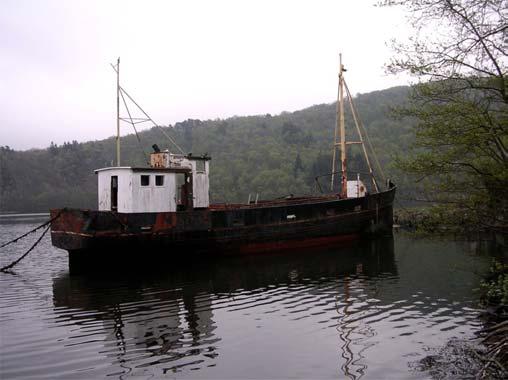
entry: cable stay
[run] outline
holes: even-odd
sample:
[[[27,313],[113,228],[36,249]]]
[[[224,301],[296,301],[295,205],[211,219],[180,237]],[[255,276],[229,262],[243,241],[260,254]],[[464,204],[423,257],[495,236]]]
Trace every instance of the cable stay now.
[[[174,139],[169,136],[163,129],[162,126],[156,123],[142,108],[127,92],[123,87],[120,87],[120,93],[123,95],[127,96],[130,101],[144,114],[146,118],[137,118],[137,120],[136,124],[144,122],[151,122],[153,126],[157,127],[166,138],[180,151],[180,153],[184,154],[184,152]],[[133,119],[130,119],[132,124]]]
[[[365,140],[366,140],[380,174],[383,181],[386,182],[386,177],[381,166],[376,153],[365,128],[358,115],[359,115],[355,104],[353,101],[353,98],[345,81],[344,82],[345,88],[347,93],[355,122],[357,129],[359,135],[362,142],[363,147],[366,160],[369,161],[368,156],[363,143],[362,135],[360,131],[361,130],[365,136]],[[368,165],[374,180],[374,175],[371,168],[370,164],[368,161]]]
[[[139,146],[143,153],[143,157],[147,160],[148,155],[144,149],[139,134],[135,125],[148,122],[159,129],[163,135],[167,138],[169,142],[173,145],[184,155],[184,152],[174,139],[169,136],[160,125],[153,120],[145,111],[129,94],[120,84],[119,79],[119,69],[120,59],[118,58],[116,65],[111,64],[111,66],[117,75],[117,138],[116,136],[117,144],[117,166],[120,166],[120,122],[126,122],[132,126],[136,136]],[[134,104],[138,111],[140,111],[143,117],[134,117],[128,105],[128,101]],[[121,117],[120,114],[120,98],[127,113],[127,117]]]
[[[120,120],[128,122],[131,124],[135,132],[136,137],[138,141],[139,146],[143,153],[143,157],[146,159],[149,157],[142,145],[141,140],[137,131],[135,124],[140,123],[146,121],[144,120],[134,122],[129,109],[123,93],[124,92],[120,91],[120,94],[124,105],[130,119],[120,118]]]

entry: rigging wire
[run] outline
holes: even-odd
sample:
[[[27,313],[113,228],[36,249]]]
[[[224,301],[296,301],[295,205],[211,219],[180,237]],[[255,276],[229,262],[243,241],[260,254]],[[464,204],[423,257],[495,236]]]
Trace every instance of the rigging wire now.
[[[120,94],[125,107],[129,117],[130,121],[131,124],[134,130],[141,150],[142,150],[144,159],[147,159],[148,155],[144,149],[142,145],[141,140],[139,136],[138,132],[133,121],[130,111],[128,107],[122,91],[120,91]]]
[[[176,142],[164,131],[162,127],[153,121],[153,120],[143,109],[127,92],[124,88],[120,86],[121,93],[123,92],[138,108],[146,117],[148,119],[145,121],[150,121],[154,126],[158,128],[167,139],[180,151],[180,153],[184,154],[184,152]]]
[[[355,109],[351,94],[347,86],[344,82],[348,99],[351,109],[353,118],[357,131],[359,139],[361,144],[365,159],[369,169],[369,174],[376,192],[379,192],[379,188],[375,177],[372,168],[368,154],[365,146],[363,137],[361,129],[359,124],[361,123],[359,116],[355,110]]]
[[[145,122],[150,122],[161,131],[161,133],[181,152],[179,153],[186,154],[181,148],[176,142],[176,141],[167,134],[160,125],[155,122],[144,110],[129,94],[124,88],[119,85],[118,88],[125,106],[129,115],[130,121],[128,121],[133,127],[136,133],[139,142],[141,143],[138,134],[134,125]],[[130,113],[127,107],[125,99],[123,95],[124,93],[134,105],[145,115],[146,119],[140,118],[131,118]],[[118,72],[114,64],[110,64],[114,71]],[[120,120],[126,121],[121,117]],[[145,151],[142,152],[146,155]],[[136,122],[133,121],[136,120]]]
[[[386,177],[381,166],[371,142],[368,134],[363,124],[359,118],[356,119],[358,119],[358,123],[364,134],[366,138],[366,140],[373,155],[374,159],[375,162],[378,168],[382,178],[385,183],[386,181]],[[344,84],[349,98],[352,99],[351,94],[347,85],[344,80]],[[353,102],[351,100],[352,110],[356,115],[358,115],[358,112]]]

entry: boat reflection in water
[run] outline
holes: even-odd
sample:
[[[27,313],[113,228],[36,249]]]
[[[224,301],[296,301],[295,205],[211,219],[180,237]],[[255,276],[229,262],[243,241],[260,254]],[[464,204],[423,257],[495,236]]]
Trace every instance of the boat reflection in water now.
[[[66,274],[54,280],[53,289],[55,310],[63,318],[69,319],[76,328],[73,333],[77,341],[99,340],[103,344],[94,374],[160,375],[179,371],[179,376],[202,377],[274,377],[271,366],[295,360],[291,352],[277,350],[277,335],[290,324],[294,324],[294,335],[298,336],[300,329],[325,329],[327,336],[333,335],[331,356],[336,362],[331,364],[327,358],[313,358],[316,362],[326,360],[322,367],[334,367],[339,374],[354,378],[360,378],[368,366],[362,360],[363,351],[369,347],[364,341],[375,334],[366,324],[349,318],[351,310],[365,299],[375,298],[379,280],[397,279],[397,272],[394,256],[393,237],[364,242],[355,242],[345,247],[255,256],[220,258],[208,261],[197,260],[165,264],[153,263],[151,270],[130,268],[109,268],[102,273]],[[308,334],[308,347],[300,346],[301,352],[296,348],[297,355],[307,355],[317,337]],[[307,376],[316,375],[315,369],[310,368]],[[292,376],[291,368],[286,368],[285,376]],[[268,363],[266,357],[270,357],[276,362]],[[247,357],[241,352],[249,351]],[[256,358],[265,358],[261,363]]]

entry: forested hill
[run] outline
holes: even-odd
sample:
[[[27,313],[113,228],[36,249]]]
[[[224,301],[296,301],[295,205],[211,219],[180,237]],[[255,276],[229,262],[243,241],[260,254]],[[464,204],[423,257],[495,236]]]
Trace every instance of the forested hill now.
[[[211,157],[211,197],[213,202],[224,202],[247,201],[249,193],[259,193],[260,199],[291,195],[316,193],[315,176],[330,172],[332,146],[336,113],[335,103],[313,106],[299,111],[272,116],[264,115],[202,121],[198,120],[187,120],[165,130],[187,152],[198,154],[208,153]],[[93,169],[114,165],[115,156],[115,141],[113,137],[104,140],[79,143],[75,141],[58,146],[52,143],[48,149],[21,151],[15,151],[7,147],[0,147],[0,212],[26,212],[46,211],[50,208],[67,206],[73,207],[96,208],[96,178]],[[362,121],[387,175],[400,185],[404,180],[390,165],[395,155],[403,152],[413,139],[413,129],[408,121],[393,120],[389,114],[390,107],[404,102],[408,93],[408,87],[396,87],[356,96],[355,101]],[[122,138],[122,165],[145,165],[148,159],[143,150],[147,153],[151,151],[151,145],[157,143],[161,149],[175,150],[159,129],[153,128],[139,133],[142,149],[134,133]],[[365,170],[358,146],[352,146],[352,154],[349,159],[351,172]],[[355,130],[350,114],[346,110],[346,119],[350,132]],[[322,187],[329,179],[324,177]]]

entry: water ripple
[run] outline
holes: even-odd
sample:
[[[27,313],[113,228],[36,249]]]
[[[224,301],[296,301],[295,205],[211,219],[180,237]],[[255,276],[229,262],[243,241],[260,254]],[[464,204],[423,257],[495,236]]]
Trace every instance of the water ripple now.
[[[204,264],[199,271],[174,271],[165,273],[127,276],[102,274],[72,275],[68,273],[65,253],[51,247],[49,239],[44,239],[37,253],[19,267],[17,275],[0,275],[0,322],[1,326],[0,369],[2,378],[89,378],[130,377],[251,378],[378,377],[411,377],[406,364],[409,359],[424,353],[426,347],[442,343],[457,335],[472,335],[480,326],[474,304],[475,274],[461,271],[454,280],[465,285],[444,293],[450,280],[452,263],[463,260],[465,253],[445,246],[440,250],[425,243],[411,243],[416,254],[408,254],[402,249],[396,250],[392,240],[371,245],[300,254],[242,258]],[[18,224],[4,228],[2,241],[31,226]],[[8,250],[1,263],[16,257],[15,250]],[[479,256],[474,263],[476,270],[483,262]],[[433,261],[432,271],[425,265]]]

